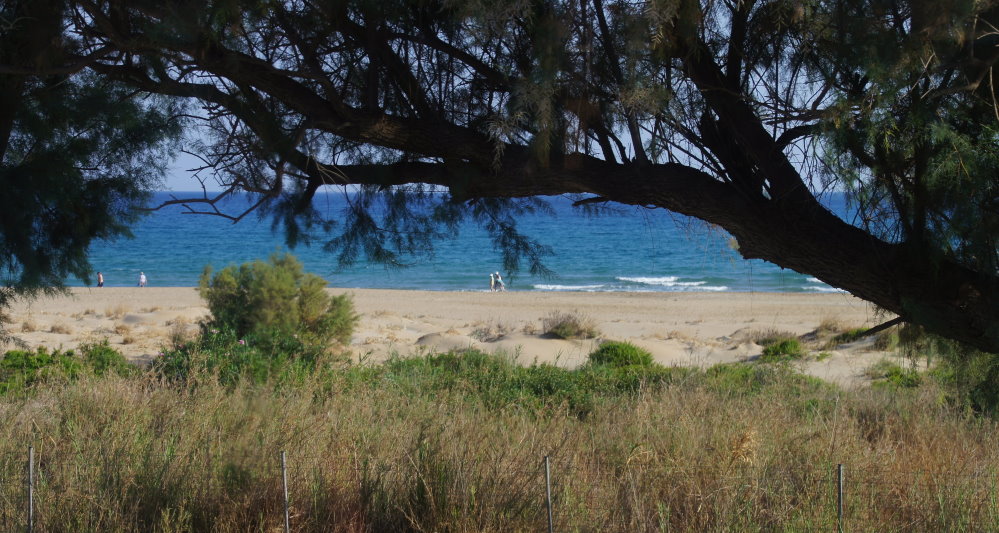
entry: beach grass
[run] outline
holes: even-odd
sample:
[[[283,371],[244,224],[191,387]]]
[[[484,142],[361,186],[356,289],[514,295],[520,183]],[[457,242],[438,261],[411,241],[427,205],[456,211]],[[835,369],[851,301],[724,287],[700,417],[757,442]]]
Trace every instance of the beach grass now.
[[[552,312],[542,320],[542,331],[547,335],[563,339],[586,339],[598,337],[600,333],[592,318],[578,311],[565,311],[557,310]]]
[[[379,365],[352,365],[321,359],[289,380],[287,373],[220,377],[218,368],[187,366],[181,380],[161,374],[91,370],[118,367],[113,355],[103,348],[69,379],[39,379],[0,400],[0,530],[24,528],[27,447],[34,446],[36,526],[39,531],[280,531],[285,520],[280,452],[286,453],[290,521],[293,531],[544,531],[547,527],[544,457],[548,456],[555,531],[808,531],[836,529],[836,465],[845,464],[846,529],[861,531],[978,531],[999,529],[999,512],[996,508],[999,454],[995,421],[947,406],[932,384],[906,389],[871,388],[849,392],[794,372],[788,364],[730,364],[702,370],[651,365],[588,365],[573,371],[546,365],[520,366],[509,356],[470,351],[392,359]]]

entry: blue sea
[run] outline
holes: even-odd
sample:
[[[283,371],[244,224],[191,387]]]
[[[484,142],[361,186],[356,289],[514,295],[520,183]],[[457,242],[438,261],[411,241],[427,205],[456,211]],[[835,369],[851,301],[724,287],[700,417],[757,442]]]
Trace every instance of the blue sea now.
[[[544,263],[555,273],[552,277],[533,276],[525,268],[518,272],[502,272],[508,290],[524,291],[655,292],[724,291],[829,292],[838,291],[812,277],[757,260],[743,260],[733,247],[731,238],[725,231],[665,210],[624,206],[596,217],[573,207],[570,198],[550,197],[552,214],[534,214],[518,218],[519,231],[554,249]],[[288,250],[281,234],[272,232],[271,221],[251,215],[236,224],[220,217],[186,214],[182,206],[171,206],[152,213],[133,227],[134,238],[94,244],[91,250],[92,267],[103,272],[107,286],[135,286],[140,272],[147,274],[150,286],[195,286],[206,263],[218,268],[269,256],[272,252]],[[415,257],[407,267],[392,268],[360,259],[356,264],[340,269],[334,255],[323,250],[321,244],[300,245],[291,250],[304,264],[306,269],[325,278],[332,287],[478,291],[489,290],[489,272],[503,271],[501,252],[493,247],[486,231],[467,223],[454,238],[438,242],[433,257]],[[346,205],[344,192],[332,192],[316,195],[315,204],[332,213]],[[843,194],[831,193],[823,200],[832,211],[845,218],[847,211]],[[174,196],[189,197],[196,193],[156,193],[153,204]],[[83,281],[71,279],[69,285],[83,285]]]

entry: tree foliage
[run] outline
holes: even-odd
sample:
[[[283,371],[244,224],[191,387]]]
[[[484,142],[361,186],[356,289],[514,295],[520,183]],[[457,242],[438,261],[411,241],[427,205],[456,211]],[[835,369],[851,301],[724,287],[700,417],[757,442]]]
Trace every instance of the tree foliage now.
[[[76,65],[82,44],[64,40],[62,21],[67,8],[60,3],[24,1],[0,3],[0,123],[0,308],[16,296],[59,288],[69,274],[88,280],[91,271],[86,252],[92,241],[130,235],[129,228],[138,218],[150,188],[159,181],[164,163],[163,152],[180,133],[180,124],[172,119],[180,102],[169,102],[134,90]]]
[[[324,242],[346,262],[361,254],[392,264],[456,229],[459,220],[473,219],[488,229],[511,267],[524,257],[537,270],[545,251],[516,230],[518,211],[543,208],[532,197],[574,194],[581,205],[621,204],[669,209],[720,225],[738,240],[740,253],[813,275],[935,332],[995,352],[999,347],[999,194],[996,141],[999,107],[992,88],[999,12],[988,2],[961,0],[547,0],[309,1],[210,0],[206,1],[40,0],[29,5],[63,9],[61,64],[83,65],[78,76],[198,105],[191,127],[203,165],[196,175],[222,183],[222,196],[177,199],[195,211],[215,213],[219,198],[239,191],[256,195],[255,209],[270,215],[293,244],[339,226]],[[315,191],[330,186],[356,187],[362,192],[346,213],[325,213],[311,206]],[[839,220],[817,200],[830,188],[847,190],[859,214],[857,220]],[[5,71],[45,71],[7,57]]]
[[[214,274],[210,266],[206,266],[200,281],[199,292],[207,303],[212,315],[210,326],[233,331],[237,335],[279,333],[283,335],[298,335],[311,344],[325,345],[333,340],[348,343],[358,318],[354,312],[351,298],[347,295],[331,296],[325,293],[326,282],[321,277],[305,272],[301,263],[291,254],[273,254],[268,262],[258,261],[226,267]]]

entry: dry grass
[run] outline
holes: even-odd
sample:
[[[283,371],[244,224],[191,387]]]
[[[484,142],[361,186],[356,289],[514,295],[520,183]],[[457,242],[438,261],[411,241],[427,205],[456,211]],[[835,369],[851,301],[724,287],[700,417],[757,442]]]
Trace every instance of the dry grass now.
[[[775,328],[767,328],[769,329],[755,330],[749,333],[747,340],[761,346],[770,344],[785,339],[797,339],[798,335],[792,332],[784,330],[779,330]]]
[[[819,336],[826,336],[835,335],[851,329],[844,326],[841,320],[837,317],[826,316],[822,320],[814,332]]]
[[[600,334],[593,319],[586,315],[578,311],[567,312],[563,311],[554,311],[546,317],[542,319],[542,330],[546,334],[565,339],[584,339],[595,338]]]
[[[515,327],[509,324],[497,321],[480,325],[470,333],[470,337],[483,342],[494,342],[515,331]]]
[[[120,319],[122,318],[131,311],[131,307],[124,304],[119,304],[114,306],[110,306],[106,308],[104,313],[106,317],[113,319]]]
[[[986,531],[999,529],[996,480],[999,469],[999,428],[993,421],[969,418],[938,405],[938,391],[924,390],[893,397],[883,391],[743,394],[688,383],[596,402],[588,417],[570,416],[557,402],[540,411],[487,408],[457,390],[430,394],[390,385],[356,387],[336,376],[291,387],[250,386],[223,387],[206,378],[189,388],[167,386],[153,378],[87,378],[78,383],[44,387],[28,398],[0,398],[0,472],[4,479],[21,479],[27,444],[33,444],[45,473],[36,485],[37,530],[280,531],[284,522],[279,451],[286,449],[292,525],[294,531],[545,531],[543,456],[551,456],[555,523],[557,531],[835,531],[836,512],[831,479],[836,463],[846,464],[847,525],[850,531]],[[22,516],[23,485],[0,483],[0,516]]]
[[[21,332],[26,333],[34,332],[38,330],[38,326],[32,319],[27,319],[22,322],[21,328]]]
[[[183,317],[178,317],[166,323],[169,327],[168,338],[171,345],[175,347],[181,346],[191,341],[195,338],[196,333],[189,320]]]
[[[73,334],[73,329],[69,326],[60,322],[58,322],[51,325],[49,331],[52,333],[69,335]]]

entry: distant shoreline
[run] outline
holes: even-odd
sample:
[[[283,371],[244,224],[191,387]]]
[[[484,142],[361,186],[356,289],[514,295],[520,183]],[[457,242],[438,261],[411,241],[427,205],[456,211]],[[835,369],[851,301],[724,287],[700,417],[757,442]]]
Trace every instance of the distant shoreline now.
[[[822,295],[850,295],[844,291],[839,290],[831,291],[806,291],[742,290],[738,289],[718,290],[698,290],[694,289],[676,290],[587,290],[565,289],[528,289],[512,287],[508,284],[507,289],[502,292],[525,293],[561,294],[653,294],[665,296],[680,294],[769,294]],[[330,290],[396,291],[427,292],[485,293],[501,291],[491,291],[487,288],[477,289],[395,288],[333,286],[326,286]],[[65,288],[72,290],[92,290],[141,288],[136,285],[111,285],[107,284],[103,287],[80,285],[69,285]],[[149,284],[144,289],[197,289],[198,285],[155,285]]]

